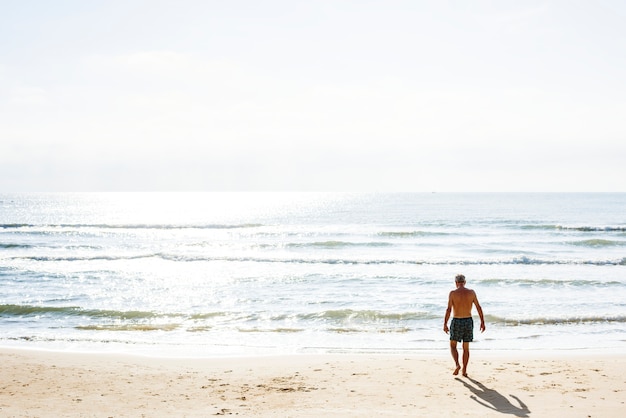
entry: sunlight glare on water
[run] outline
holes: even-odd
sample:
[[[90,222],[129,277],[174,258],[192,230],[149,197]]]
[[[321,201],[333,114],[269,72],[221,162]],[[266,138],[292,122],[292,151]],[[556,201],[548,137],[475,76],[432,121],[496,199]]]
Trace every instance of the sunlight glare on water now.
[[[33,344],[60,347],[75,345],[158,351],[168,347],[186,353],[192,345],[202,353],[301,352],[321,350],[418,350],[446,347],[441,322],[454,275],[462,271],[479,294],[489,319],[489,333],[478,347],[565,348],[576,346],[623,347],[625,318],[623,312],[625,227],[625,195],[437,194],[227,193],[146,193],[6,194],[0,196],[0,287],[2,291],[0,344]],[[606,339],[593,339],[599,331]]]

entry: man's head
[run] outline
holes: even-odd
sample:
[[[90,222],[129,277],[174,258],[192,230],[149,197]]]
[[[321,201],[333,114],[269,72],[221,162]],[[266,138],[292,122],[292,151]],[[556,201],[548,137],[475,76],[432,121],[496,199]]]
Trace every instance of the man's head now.
[[[462,274],[458,274],[455,278],[455,283],[458,285],[465,284],[465,276]]]

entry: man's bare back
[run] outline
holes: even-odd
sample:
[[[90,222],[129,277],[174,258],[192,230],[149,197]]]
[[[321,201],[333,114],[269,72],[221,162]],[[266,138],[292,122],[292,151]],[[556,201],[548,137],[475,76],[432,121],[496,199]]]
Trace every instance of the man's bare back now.
[[[479,307],[476,296],[476,293],[472,290],[464,287],[460,287],[455,290],[451,291],[449,297],[452,309],[452,318],[467,318],[472,316],[471,312],[473,303],[476,303],[478,308]]]

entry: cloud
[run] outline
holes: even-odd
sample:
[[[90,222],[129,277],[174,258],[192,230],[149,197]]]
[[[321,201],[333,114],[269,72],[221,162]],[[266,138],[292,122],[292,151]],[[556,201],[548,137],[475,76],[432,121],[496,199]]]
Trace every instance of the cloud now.
[[[8,93],[8,97],[5,102],[8,106],[38,106],[47,104],[48,101],[46,92],[43,88],[26,86],[15,86]]]

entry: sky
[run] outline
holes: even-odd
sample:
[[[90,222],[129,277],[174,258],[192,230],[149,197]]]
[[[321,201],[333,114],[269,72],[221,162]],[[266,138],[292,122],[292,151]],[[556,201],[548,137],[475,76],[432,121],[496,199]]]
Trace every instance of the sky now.
[[[405,191],[428,192],[625,192],[626,185],[626,4],[623,0],[503,1],[198,0],[0,0],[0,192],[55,191]]]

